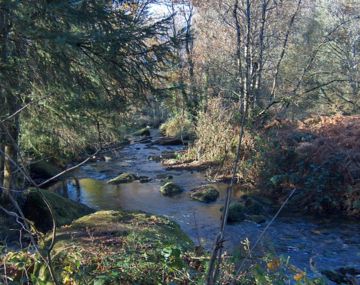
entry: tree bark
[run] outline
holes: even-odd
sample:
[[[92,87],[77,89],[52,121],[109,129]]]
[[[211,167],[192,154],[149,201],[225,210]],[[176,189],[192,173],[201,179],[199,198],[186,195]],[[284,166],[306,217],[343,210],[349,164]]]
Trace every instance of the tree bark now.
[[[252,69],[251,48],[251,26],[252,22],[251,7],[251,2],[250,0],[246,0],[246,22],[247,24],[245,49],[246,71],[244,83],[244,111],[246,111],[246,117],[248,116],[251,111],[250,107],[249,109],[249,104],[251,103],[252,99],[251,85]]]
[[[4,196],[8,196],[9,191],[12,187],[13,181],[13,168],[12,163],[11,161],[14,156],[16,152],[13,147],[12,144],[5,144],[4,153],[5,153],[4,168],[3,187],[4,192]]]
[[[3,154],[5,153],[5,146],[3,142],[3,137],[4,136],[0,135],[0,185],[3,185],[3,181],[4,167],[5,158]]]
[[[233,11],[233,17],[235,21],[236,33],[236,58],[237,72],[239,91],[240,97],[239,95],[240,108],[240,112],[243,113],[245,104],[244,103],[243,81],[242,63],[241,52],[241,46],[242,42],[241,37],[241,28],[238,14],[239,6],[239,2],[240,1],[236,0],[234,4]]]
[[[194,67],[193,52],[193,44],[192,25],[193,11],[193,7],[191,3],[189,1],[188,6],[188,12],[183,12],[189,14],[185,14],[184,17],[186,22],[185,45],[185,49],[187,61],[188,69],[188,74],[190,82],[190,94],[191,102],[190,110],[193,116],[196,116],[199,104],[197,96]]]
[[[8,115],[17,114],[5,122],[1,122],[3,149],[4,156],[3,159],[3,179],[2,184],[4,197],[8,196],[9,192],[15,185],[15,177],[14,170],[16,166],[13,164],[17,162],[17,148],[19,129],[19,114],[15,113],[18,109],[18,99],[16,95],[12,94],[11,89],[2,86],[1,91],[1,95],[3,102],[3,113]],[[1,40],[1,65],[6,67],[9,63],[9,54],[10,50],[8,37],[9,37],[11,25],[11,17],[10,15],[11,11],[7,4],[3,3],[0,8],[0,32]],[[6,68],[2,75],[10,79],[11,79],[10,75],[6,74]]]
[[[261,90],[262,82],[262,75],[264,66],[264,62],[265,40],[266,25],[267,19],[267,13],[270,0],[263,0],[262,4],[261,19],[261,23],[259,35],[259,55],[256,72],[254,82],[254,106],[257,105],[257,100],[259,99]]]

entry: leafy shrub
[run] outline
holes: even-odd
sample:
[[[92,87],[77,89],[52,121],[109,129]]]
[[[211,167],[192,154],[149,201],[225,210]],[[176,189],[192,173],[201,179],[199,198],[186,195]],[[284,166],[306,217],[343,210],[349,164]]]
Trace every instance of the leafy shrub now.
[[[222,98],[212,98],[208,103],[205,111],[199,112],[195,130],[196,140],[193,146],[188,153],[188,158],[195,159],[201,161],[218,161],[222,159],[230,152],[231,152],[234,145],[235,135],[235,131],[232,123],[232,119],[236,109],[232,106],[227,106]]]
[[[296,188],[297,192],[290,202],[296,205],[296,209],[302,209],[308,213],[323,214],[339,213],[355,217],[360,215],[360,209],[359,205],[360,197],[358,190],[360,186],[358,177],[360,172],[358,160],[360,156],[359,150],[360,120],[359,116],[336,116],[332,117],[322,117],[315,119],[309,119],[302,122],[279,122],[275,124],[268,125],[261,134],[267,141],[266,152],[260,151],[263,146],[256,144],[256,151],[261,154],[257,159],[262,162],[262,167],[257,169],[258,173],[257,183],[270,194],[281,199],[288,194],[288,190]]]
[[[176,138],[185,139],[193,138],[194,136],[194,127],[193,123],[190,118],[190,115],[186,113],[182,114],[183,113],[177,113],[176,115],[170,118],[164,123],[160,126],[160,132],[164,135],[168,137],[172,137]]]

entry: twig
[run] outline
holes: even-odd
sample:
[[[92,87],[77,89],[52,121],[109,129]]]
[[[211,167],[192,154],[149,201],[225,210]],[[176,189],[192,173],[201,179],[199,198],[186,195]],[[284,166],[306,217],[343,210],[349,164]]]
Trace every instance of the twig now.
[[[84,160],[78,164],[72,167],[68,168],[65,170],[52,177],[45,181],[39,184],[38,187],[40,187],[48,183],[61,176],[78,168],[90,160],[92,157],[97,155],[100,150],[97,150],[95,153],[88,157]]]
[[[46,99],[53,95],[54,94],[50,94],[45,96],[44,96],[40,98],[37,100],[31,100],[31,101],[20,108],[12,114],[2,120],[1,119],[1,123],[3,123],[8,120],[14,117],[24,110],[25,109],[31,105],[35,103],[39,103],[41,100]]]

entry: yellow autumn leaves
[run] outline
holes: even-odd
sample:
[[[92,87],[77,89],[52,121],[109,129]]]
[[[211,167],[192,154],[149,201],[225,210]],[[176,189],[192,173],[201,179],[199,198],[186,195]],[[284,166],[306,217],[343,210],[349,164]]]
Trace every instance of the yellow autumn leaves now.
[[[267,265],[267,269],[271,271],[276,271],[280,268],[281,264],[281,263],[280,259],[276,258],[271,260],[265,265]],[[306,273],[302,271],[298,271],[293,277],[294,280],[298,282],[299,282],[305,278],[306,277]]]

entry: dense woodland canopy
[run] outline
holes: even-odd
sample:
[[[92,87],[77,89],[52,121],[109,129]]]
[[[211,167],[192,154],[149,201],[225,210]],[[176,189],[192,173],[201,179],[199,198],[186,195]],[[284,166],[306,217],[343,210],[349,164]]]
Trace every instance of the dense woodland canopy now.
[[[188,149],[176,157],[176,161],[164,161],[167,166],[205,169],[212,180],[230,180],[231,184],[240,183],[244,189],[269,197],[277,205],[288,203],[297,211],[315,215],[338,215],[354,218],[360,217],[360,116],[360,0],[166,0],[102,1],[94,0],[64,1],[28,1],[0,0],[0,171],[1,205],[5,217],[15,213],[22,226],[31,236],[30,243],[36,244],[41,238],[23,213],[24,194],[30,186],[36,188],[44,181],[33,175],[31,166],[40,161],[47,161],[63,170],[74,164],[128,140],[128,135],[145,126],[160,127],[162,135],[188,143]],[[213,251],[213,257],[200,280],[212,284],[230,277],[219,276],[222,251],[218,249]],[[52,244],[42,256],[54,283],[58,278],[51,265]],[[231,195],[231,186],[223,217],[226,224]],[[293,189],[300,189],[289,202],[287,198]],[[41,194],[47,206],[51,208],[45,196]],[[167,278],[177,276],[174,270]]]

